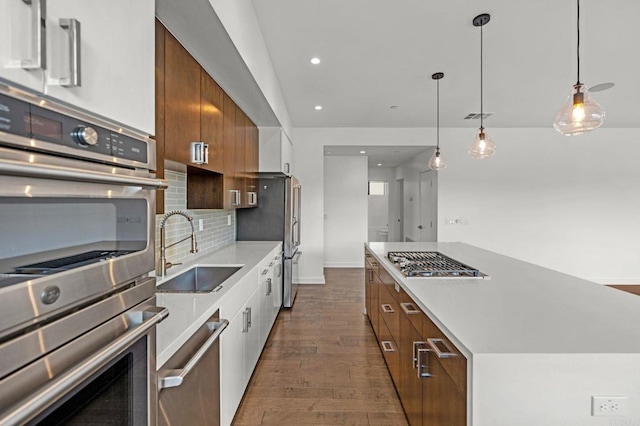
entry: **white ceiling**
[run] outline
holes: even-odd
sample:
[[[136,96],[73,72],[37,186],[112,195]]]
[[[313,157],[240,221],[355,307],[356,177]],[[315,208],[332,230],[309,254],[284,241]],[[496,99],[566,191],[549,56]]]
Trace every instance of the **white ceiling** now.
[[[495,114],[484,122],[486,127],[550,127],[576,78],[576,0],[454,0],[442,2],[417,0],[252,0],[294,127],[416,127],[435,126],[436,84],[431,78],[432,73],[442,71],[446,76],[441,82],[441,127],[478,127],[478,120],[461,120],[468,112],[479,112],[480,29],[471,24],[477,13],[491,13],[491,22],[484,27],[484,110]],[[581,0],[581,79],[588,87],[607,82],[615,82],[615,88],[593,94],[607,112],[606,127],[640,127],[640,115],[636,111],[638,92],[636,80],[640,66],[639,48],[640,28],[636,21],[640,13],[640,0]],[[312,66],[308,60],[315,56],[322,59],[321,65]],[[320,112],[313,109],[317,104],[324,106]]]
[[[381,163],[381,167],[395,167],[410,160],[421,153],[431,149],[424,146],[336,146],[324,145],[324,156],[368,156],[368,167],[380,167],[377,165]],[[365,151],[364,155],[360,151]]]

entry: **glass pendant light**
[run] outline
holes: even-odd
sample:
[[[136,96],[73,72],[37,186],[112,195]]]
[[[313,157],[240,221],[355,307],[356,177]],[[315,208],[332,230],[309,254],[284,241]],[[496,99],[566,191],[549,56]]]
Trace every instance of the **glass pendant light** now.
[[[487,135],[483,126],[483,30],[483,26],[490,21],[490,14],[482,14],[475,17],[472,22],[474,26],[480,27],[481,40],[480,47],[480,103],[481,107],[480,112],[480,118],[481,122],[479,130],[470,148],[469,153],[474,159],[483,159],[491,156],[495,153],[496,147],[495,143]]]
[[[444,77],[444,73],[439,72],[432,75],[432,79],[436,80],[437,84],[437,144],[436,149],[432,155],[429,161],[429,167],[431,170],[438,171],[443,169],[447,167],[447,163],[446,159],[442,156],[440,152],[439,141],[439,80]]]
[[[558,114],[554,123],[554,128],[564,135],[570,136],[577,135],[594,130],[603,124],[605,117],[605,112],[602,108],[596,101],[592,99],[586,86],[580,82],[580,56],[579,52],[580,46],[580,1],[577,0],[577,82],[572,88],[567,99]]]

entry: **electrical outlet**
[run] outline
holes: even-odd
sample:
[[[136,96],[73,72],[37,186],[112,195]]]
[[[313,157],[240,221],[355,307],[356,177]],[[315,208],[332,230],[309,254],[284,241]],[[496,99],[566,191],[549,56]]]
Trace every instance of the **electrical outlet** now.
[[[231,226],[231,215],[227,215],[227,226]]]
[[[592,416],[622,416],[626,415],[627,409],[627,398],[624,396],[592,396]]]
[[[198,223],[199,231],[203,231],[204,229],[204,224],[203,219],[199,219]]]

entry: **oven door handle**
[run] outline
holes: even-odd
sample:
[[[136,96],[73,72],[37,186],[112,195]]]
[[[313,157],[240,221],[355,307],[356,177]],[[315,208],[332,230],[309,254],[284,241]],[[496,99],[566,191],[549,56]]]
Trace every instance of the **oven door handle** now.
[[[3,415],[2,420],[3,424],[22,424],[32,419],[63,396],[72,390],[97,371],[104,365],[144,335],[153,327],[169,315],[169,310],[162,307],[150,307],[140,312],[142,320],[139,324],[99,351],[88,358],[74,368],[59,376],[59,378],[48,383],[34,392],[26,399],[9,408]]]
[[[159,373],[159,390],[166,388],[176,387],[182,385],[185,379],[209,349],[218,339],[221,334],[229,324],[229,320],[223,319],[216,322],[211,322],[206,324],[215,331],[207,339],[189,361],[185,365],[182,369],[161,370]]]
[[[10,175],[59,180],[64,180],[82,182],[90,182],[108,184],[114,184],[128,186],[138,186],[149,189],[160,189],[167,188],[167,182],[161,179],[132,176],[125,176],[102,172],[51,165],[35,164],[12,160],[0,159],[0,175]]]

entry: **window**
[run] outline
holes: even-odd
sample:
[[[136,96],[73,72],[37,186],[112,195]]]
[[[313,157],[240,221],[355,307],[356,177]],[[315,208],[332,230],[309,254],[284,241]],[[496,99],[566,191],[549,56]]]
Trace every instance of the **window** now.
[[[388,183],[385,181],[369,181],[369,189],[368,194],[371,195],[386,195],[387,193]]]

